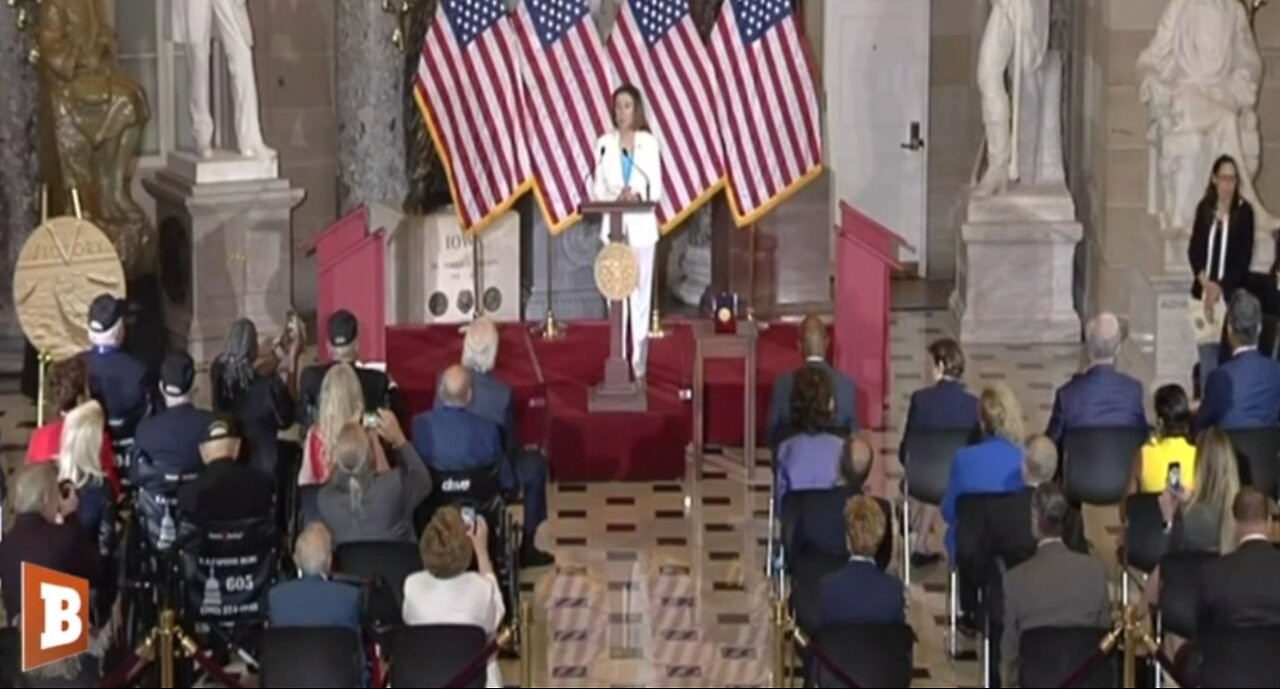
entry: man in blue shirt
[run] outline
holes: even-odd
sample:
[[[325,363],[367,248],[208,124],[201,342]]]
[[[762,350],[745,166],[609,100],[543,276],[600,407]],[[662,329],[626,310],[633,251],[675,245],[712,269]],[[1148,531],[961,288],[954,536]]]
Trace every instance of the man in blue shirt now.
[[[1231,300],[1226,320],[1227,339],[1233,350],[1233,358],[1217,367],[1208,377],[1203,402],[1193,424],[1197,432],[1215,426],[1225,429],[1249,429],[1275,426],[1280,419],[1280,362],[1262,355],[1258,350],[1262,321],[1261,305],[1257,298],[1245,290],[1236,290]]]
[[[1108,427],[1148,428],[1145,412],[1143,386],[1138,380],[1116,370],[1115,360],[1123,339],[1119,319],[1112,313],[1102,313],[1090,321],[1086,327],[1086,349],[1090,363],[1089,368],[1058,389],[1046,434],[1061,448],[1066,433],[1072,429]]]
[[[809,314],[800,325],[801,348],[805,357],[804,367],[814,367],[824,371],[831,382],[835,401],[834,420],[835,429],[843,433],[851,433],[858,430],[856,402],[856,385],[850,377],[835,369],[827,360],[829,341],[827,327],[819,315]],[[790,415],[790,401],[797,371],[782,374],[774,383],[767,421],[767,441],[774,452],[792,431]]]
[[[153,397],[153,386],[146,366],[122,349],[125,338],[125,302],[109,294],[101,294],[92,301],[88,313],[88,330],[91,347],[85,355],[89,376],[90,395],[101,404],[106,414],[110,433],[117,457],[126,459],[128,451],[132,446],[137,425],[151,412]]]
[[[474,471],[492,465],[502,459],[503,451],[501,431],[498,425],[469,409],[474,397],[472,373],[460,365],[455,365],[446,370],[441,379],[438,398],[440,406],[415,418],[413,424],[413,445],[430,468],[445,471]]]

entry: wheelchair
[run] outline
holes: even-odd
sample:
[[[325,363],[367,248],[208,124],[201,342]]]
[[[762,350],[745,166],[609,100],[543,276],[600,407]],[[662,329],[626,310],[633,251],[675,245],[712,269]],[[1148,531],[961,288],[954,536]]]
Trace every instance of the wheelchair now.
[[[509,514],[501,483],[501,462],[506,460],[500,458],[488,466],[478,469],[459,471],[447,471],[431,468],[435,488],[416,510],[414,517],[415,532],[419,537],[438,509],[450,505],[473,510],[488,522],[490,533],[489,552],[502,592],[506,615],[503,623],[514,629],[520,629],[519,551],[521,546],[519,525]],[[515,645],[518,649],[522,640],[516,635]]]

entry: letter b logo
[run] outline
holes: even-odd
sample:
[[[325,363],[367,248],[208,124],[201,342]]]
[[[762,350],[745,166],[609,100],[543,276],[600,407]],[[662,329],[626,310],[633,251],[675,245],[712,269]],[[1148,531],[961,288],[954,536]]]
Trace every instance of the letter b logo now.
[[[87,580],[67,575],[24,562],[21,569],[22,585],[22,670],[25,672],[87,651],[89,639],[88,628],[89,588]]]

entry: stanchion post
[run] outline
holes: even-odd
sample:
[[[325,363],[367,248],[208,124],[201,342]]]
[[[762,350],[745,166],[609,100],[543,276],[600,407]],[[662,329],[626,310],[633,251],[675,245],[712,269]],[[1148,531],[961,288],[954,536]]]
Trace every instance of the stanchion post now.
[[[176,649],[175,645],[176,629],[175,614],[172,609],[168,608],[161,612],[159,635],[159,656],[158,661],[160,665],[161,687],[165,689],[172,689],[176,686],[175,657]]]
[[[45,419],[45,411],[47,400],[47,385],[48,369],[52,359],[51,353],[42,350],[38,355],[38,381],[37,402],[36,419],[37,427],[44,425]]]
[[[1123,686],[1129,688],[1137,687],[1136,648],[1136,643],[1138,639],[1135,628],[1138,623],[1134,607],[1126,607],[1123,614],[1124,620],[1123,641],[1124,645],[1123,656]]]
[[[774,641],[773,657],[774,680],[772,684],[776,687],[786,687],[785,647],[786,641],[786,633],[783,603],[779,600],[772,601],[773,611]]]
[[[655,264],[651,273],[651,315],[648,335],[648,339],[664,339],[668,333],[663,326],[661,311],[662,293],[659,289],[658,277],[660,272],[657,263],[657,246],[654,250],[655,256]]]
[[[534,686],[533,645],[533,622],[532,618],[534,609],[531,601],[527,600],[522,601],[521,624],[521,653],[522,687],[528,688]]]

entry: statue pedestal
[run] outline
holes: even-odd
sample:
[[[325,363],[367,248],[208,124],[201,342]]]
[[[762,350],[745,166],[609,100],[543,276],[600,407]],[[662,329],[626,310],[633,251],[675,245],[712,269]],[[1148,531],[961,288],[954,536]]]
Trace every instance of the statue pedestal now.
[[[1056,184],[1019,188],[1005,195],[971,199],[959,251],[956,289],[951,298],[951,310],[958,319],[962,344],[1022,344],[1077,343],[1080,339],[1081,321],[1073,306],[1073,266],[1075,245],[1082,239],[1082,225],[1076,221],[1074,203],[1064,184]]]
[[[185,348],[198,363],[208,363],[220,353],[229,327],[239,317],[253,319],[264,338],[281,333],[287,311],[291,308],[294,243],[292,239],[291,214],[305,196],[304,190],[291,187],[289,181],[274,176],[273,161],[260,161],[222,153],[207,161],[193,154],[181,153],[171,156],[168,167],[143,180],[142,185],[156,201],[164,311],[171,345]]]

